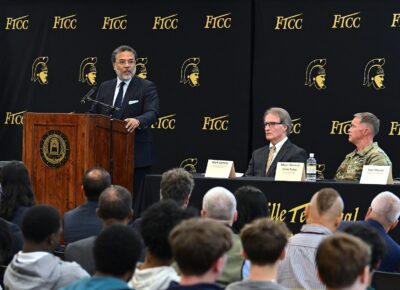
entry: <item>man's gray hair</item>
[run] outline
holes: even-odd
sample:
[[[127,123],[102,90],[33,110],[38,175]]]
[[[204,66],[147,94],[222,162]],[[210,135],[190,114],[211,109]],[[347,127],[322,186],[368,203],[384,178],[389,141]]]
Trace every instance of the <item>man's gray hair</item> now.
[[[214,187],[207,192],[204,196],[202,205],[203,209],[206,213],[207,217],[218,220],[223,221],[229,221],[227,222],[233,221],[234,215],[236,211],[236,200],[232,192],[223,187]]]
[[[285,109],[278,107],[271,107],[265,111],[263,118],[263,122],[264,120],[266,115],[269,114],[277,115],[280,119],[280,121],[282,124],[287,126],[287,130],[286,135],[289,136],[291,132],[292,126],[292,120],[289,114]]]
[[[132,52],[136,61],[137,57],[137,52],[130,46],[126,45],[122,45],[118,47],[112,52],[111,59],[112,63],[115,63],[116,59],[116,54],[120,53],[118,52],[128,51]]]
[[[393,223],[397,221],[400,215],[400,199],[394,194],[388,191],[386,191],[379,194],[372,200],[371,204],[371,208],[373,212],[374,212],[383,218],[389,223]]]
[[[354,118],[355,117],[359,118],[361,123],[366,124],[372,131],[373,137],[374,137],[378,134],[380,126],[380,120],[373,114],[369,112],[362,112],[354,114]]]

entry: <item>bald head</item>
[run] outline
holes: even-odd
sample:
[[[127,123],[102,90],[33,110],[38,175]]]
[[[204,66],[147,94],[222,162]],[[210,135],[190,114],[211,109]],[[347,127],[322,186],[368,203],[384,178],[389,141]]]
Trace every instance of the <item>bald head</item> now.
[[[386,191],[379,194],[372,200],[368,216],[372,219],[374,219],[381,223],[384,227],[389,226],[397,222],[400,215],[400,199],[395,195],[388,191]]]
[[[112,219],[122,221],[131,217],[132,213],[131,204],[132,206],[132,200],[131,193],[125,188],[121,186],[117,185],[112,185],[104,190],[101,194],[99,199],[98,210],[98,216],[104,220]]]
[[[314,223],[323,225],[329,228],[334,231],[339,226],[344,206],[343,201],[339,194],[335,189],[331,188],[323,188],[314,194],[307,209],[307,223]]]

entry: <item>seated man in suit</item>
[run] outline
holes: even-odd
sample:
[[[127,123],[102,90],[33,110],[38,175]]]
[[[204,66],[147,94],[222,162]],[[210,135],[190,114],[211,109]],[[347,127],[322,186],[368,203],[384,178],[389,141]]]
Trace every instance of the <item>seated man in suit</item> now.
[[[270,142],[268,145],[255,150],[252,155],[246,174],[248,176],[260,176],[275,177],[276,168],[278,162],[301,162],[305,163],[308,157],[307,152],[303,149],[293,144],[288,138],[288,136],[291,132],[292,124],[291,118],[288,112],[282,108],[274,107],[267,110],[264,114],[264,128],[266,140]]]
[[[98,206],[98,200],[102,191],[111,185],[111,178],[109,173],[105,169],[98,167],[87,170],[84,175],[82,187],[86,197],[86,202],[78,207],[69,211],[64,214],[64,241],[66,244],[92,236],[98,235],[102,228],[102,221],[96,214],[96,209]]]

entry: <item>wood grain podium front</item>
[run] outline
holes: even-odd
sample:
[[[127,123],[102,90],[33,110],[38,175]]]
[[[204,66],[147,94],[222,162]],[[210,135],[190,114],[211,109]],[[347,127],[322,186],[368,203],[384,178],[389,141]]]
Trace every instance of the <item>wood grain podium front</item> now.
[[[81,188],[83,173],[88,169],[94,166],[101,166],[110,172],[113,184],[121,185],[127,188],[132,192],[134,163],[133,157],[134,143],[134,134],[126,132],[124,121],[114,120],[102,115],[51,113],[24,113],[23,140],[23,160],[30,173],[32,184],[38,203],[50,204],[58,208],[62,214],[66,211],[76,207],[84,202],[85,198]]]

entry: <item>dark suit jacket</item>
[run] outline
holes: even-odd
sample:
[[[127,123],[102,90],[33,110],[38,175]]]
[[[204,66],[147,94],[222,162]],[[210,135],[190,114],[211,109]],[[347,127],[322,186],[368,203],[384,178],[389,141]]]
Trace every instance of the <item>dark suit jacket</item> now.
[[[95,236],[99,234],[102,228],[102,221],[96,214],[96,209],[98,205],[98,201],[89,201],[80,206],[65,213],[64,216],[64,241],[66,244],[86,238],[91,236]]]
[[[121,116],[120,119],[123,120],[127,118],[137,118],[140,122],[140,126],[135,131],[135,153],[134,160],[136,168],[148,166],[152,165],[154,161],[154,152],[152,142],[153,140],[150,126],[157,121],[159,113],[159,99],[155,85],[150,81],[134,76],[129,84],[123,100]],[[112,105],[117,81],[117,79],[113,79],[102,83],[99,88],[96,99],[107,104]],[[111,115],[108,109],[100,105],[94,104],[89,111],[90,113],[101,114],[109,116]]]
[[[65,250],[65,261],[75,261],[92,276],[95,272],[95,263],[93,251],[94,244],[97,236],[93,236],[68,244]]]
[[[275,177],[277,162],[301,162],[305,163],[308,157],[307,152],[303,149],[299,147],[294,144],[288,139],[283,145],[279,151],[277,155],[273,161],[266,175],[266,165],[269,153],[269,145],[257,149],[252,153],[252,157],[245,175],[250,176],[260,176]]]

